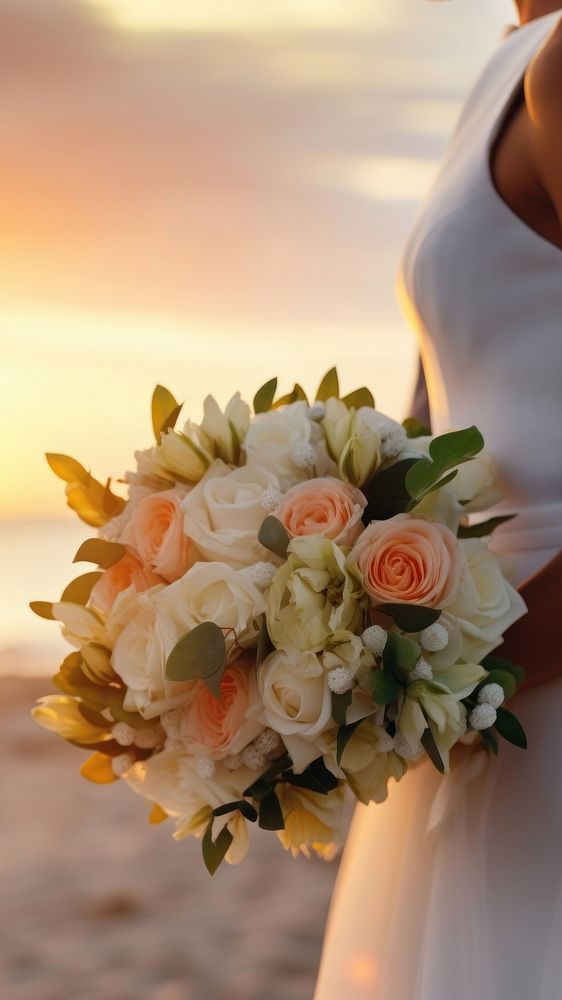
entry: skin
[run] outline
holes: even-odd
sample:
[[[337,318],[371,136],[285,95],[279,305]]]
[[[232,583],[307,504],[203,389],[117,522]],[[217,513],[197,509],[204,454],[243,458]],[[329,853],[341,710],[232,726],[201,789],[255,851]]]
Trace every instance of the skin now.
[[[531,63],[525,76],[524,86],[507,117],[494,148],[491,159],[491,171],[495,186],[501,197],[522,221],[546,240],[562,249],[562,16],[561,20]],[[518,7],[522,25],[560,8],[560,3],[555,0],[520,0]]]

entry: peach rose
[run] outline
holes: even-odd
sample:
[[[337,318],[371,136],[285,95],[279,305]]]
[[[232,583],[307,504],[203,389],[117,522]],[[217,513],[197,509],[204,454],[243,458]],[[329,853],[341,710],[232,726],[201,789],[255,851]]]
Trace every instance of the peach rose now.
[[[111,609],[118,594],[132,586],[136,592],[143,592],[156,585],[164,582],[160,576],[144,563],[140,556],[132,550],[128,550],[126,554],[117,562],[105,571],[92,590],[91,595],[91,601],[94,606],[106,613]]]
[[[120,540],[124,544],[132,546],[146,563],[166,581],[173,582],[181,578],[195,560],[191,550],[191,544],[184,532],[184,516],[180,509],[180,504],[184,497],[177,489],[152,494],[141,500],[134,509]]]
[[[399,514],[387,520],[372,522],[363,533],[350,553],[349,560],[357,563],[362,573],[364,586],[373,604],[390,603],[413,603],[442,608],[455,599],[466,557],[454,534],[444,525],[418,518],[408,514]]]
[[[368,502],[360,490],[333,477],[326,477],[313,479],[290,488],[275,513],[291,537],[320,534],[341,546],[353,545],[363,530],[362,515]]]
[[[242,657],[225,668],[220,687],[221,697],[218,701],[202,681],[198,683],[194,694],[182,708],[180,731],[182,742],[189,753],[218,757],[238,753],[262,731],[263,725],[248,718],[249,710],[255,706],[258,697],[254,659]]]

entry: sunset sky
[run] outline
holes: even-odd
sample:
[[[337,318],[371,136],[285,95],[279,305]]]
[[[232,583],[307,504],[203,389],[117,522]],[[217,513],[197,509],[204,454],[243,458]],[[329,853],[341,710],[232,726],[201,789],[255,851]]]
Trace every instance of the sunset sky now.
[[[428,187],[462,97],[511,10],[504,0],[430,4],[422,0],[101,0],[0,0],[2,204],[0,288],[1,386],[8,430],[1,454],[1,517],[65,516],[59,485],[50,475],[41,456],[45,450],[69,451],[102,475],[123,472],[133,448],[149,442],[148,401],[155,382],[167,382],[195,417],[208,389],[224,400],[237,386],[250,394],[263,379],[276,372],[287,382],[297,375],[311,389],[325,368],[337,360],[347,387],[368,378],[382,406],[401,416],[407,405],[415,358],[415,347],[395,304],[394,279],[401,246],[419,200]]]

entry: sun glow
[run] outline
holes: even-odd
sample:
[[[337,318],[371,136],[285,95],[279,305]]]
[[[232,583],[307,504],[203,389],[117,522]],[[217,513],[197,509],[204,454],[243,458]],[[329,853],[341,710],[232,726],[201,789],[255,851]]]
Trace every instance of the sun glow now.
[[[124,29],[134,31],[183,30],[193,32],[237,32],[286,29],[307,30],[334,30],[367,22],[374,28],[392,19],[391,5],[379,0],[375,3],[369,0],[279,0],[257,3],[253,0],[214,0],[210,3],[199,0],[88,0],[108,15],[115,24]]]

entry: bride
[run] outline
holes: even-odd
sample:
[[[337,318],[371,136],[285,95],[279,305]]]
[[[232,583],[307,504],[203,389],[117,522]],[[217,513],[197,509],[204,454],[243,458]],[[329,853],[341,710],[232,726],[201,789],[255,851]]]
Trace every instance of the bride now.
[[[405,253],[402,280],[404,297],[418,332],[434,431],[477,423],[500,464],[506,509],[519,515],[496,533],[492,546],[510,560],[530,610],[500,651],[527,666],[526,690],[516,707],[530,738],[527,754],[503,745],[499,760],[467,748],[445,780],[424,764],[402,784],[393,786],[384,806],[359,806],[343,860],[328,925],[315,1000],[562,1000],[562,623],[562,540],[562,9],[557,2],[518,0],[521,27],[507,35],[482,74],[464,110],[441,171]]]

